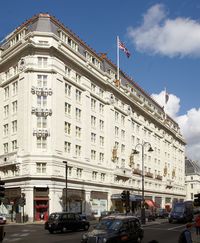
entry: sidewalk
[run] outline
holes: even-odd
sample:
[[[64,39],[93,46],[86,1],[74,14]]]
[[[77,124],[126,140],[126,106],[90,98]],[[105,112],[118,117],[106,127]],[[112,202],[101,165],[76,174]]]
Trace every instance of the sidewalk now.
[[[200,234],[198,237],[196,234],[195,229],[192,230],[192,235],[193,243],[200,243]]]

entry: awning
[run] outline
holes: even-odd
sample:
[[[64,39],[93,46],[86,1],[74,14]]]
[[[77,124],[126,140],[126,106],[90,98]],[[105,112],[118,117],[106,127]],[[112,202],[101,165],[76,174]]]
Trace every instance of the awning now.
[[[142,200],[142,196],[140,195],[138,195],[130,194],[130,201],[141,201]],[[111,196],[111,200],[121,200],[121,194],[112,194]]]
[[[154,201],[150,199],[145,200],[145,203],[150,207],[156,207],[156,205]]]
[[[49,198],[47,197],[35,197],[34,200],[42,201],[43,200],[49,200]]]

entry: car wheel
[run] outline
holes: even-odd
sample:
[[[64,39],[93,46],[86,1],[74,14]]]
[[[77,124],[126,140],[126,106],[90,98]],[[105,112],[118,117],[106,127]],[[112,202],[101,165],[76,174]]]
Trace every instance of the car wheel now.
[[[89,229],[89,225],[85,225],[84,228],[85,232],[86,231]]]
[[[50,229],[49,228],[49,233],[53,234],[54,232],[54,230]]]
[[[170,219],[168,220],[170,224],[171,223],[173,222],[173,219]]]
[[[137,243],[141,243],[142,241],[142,240],[139,236],[137,239]]]
[[[64,233],[68,230],[67,229],[64,225],[61,230],[62,233]]]

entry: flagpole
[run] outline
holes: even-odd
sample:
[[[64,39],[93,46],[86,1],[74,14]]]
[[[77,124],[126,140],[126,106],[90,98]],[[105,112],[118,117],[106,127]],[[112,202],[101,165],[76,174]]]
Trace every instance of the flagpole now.
[[[119,80],[119,38],[117,35],[117,80]]]

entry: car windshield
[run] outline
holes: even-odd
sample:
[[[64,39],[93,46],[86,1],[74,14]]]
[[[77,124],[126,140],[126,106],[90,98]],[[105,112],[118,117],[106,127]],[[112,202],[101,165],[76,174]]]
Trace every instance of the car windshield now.
[[[61,214],[55,213],[51,214],[50,213],[49,219],[59,219],[60,215]]]
[[[103,220],[101,221],[97,224],[95,228],[97,229],[101,229],[114,230],[119,230],[119,229],[122,225],[122,221],[118,220]]]
[[[178,206],[174,208],[174,212],[179,213],[183,213],[184,212],[184,208],[180,206]]]

